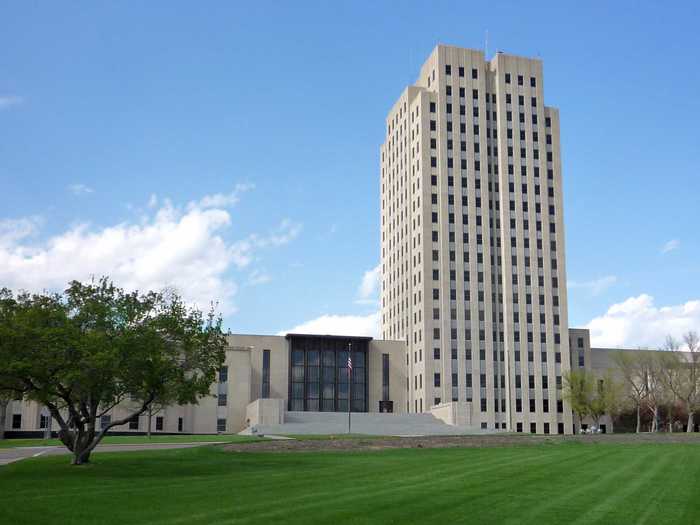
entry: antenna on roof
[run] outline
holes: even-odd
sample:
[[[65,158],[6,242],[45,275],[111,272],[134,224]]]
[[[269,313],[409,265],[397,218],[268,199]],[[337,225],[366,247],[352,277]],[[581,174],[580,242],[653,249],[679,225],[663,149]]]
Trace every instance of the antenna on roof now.
[[[484,53],[485,59],[488,59],[488,30],[486,30],[485,35],[485,44]]]

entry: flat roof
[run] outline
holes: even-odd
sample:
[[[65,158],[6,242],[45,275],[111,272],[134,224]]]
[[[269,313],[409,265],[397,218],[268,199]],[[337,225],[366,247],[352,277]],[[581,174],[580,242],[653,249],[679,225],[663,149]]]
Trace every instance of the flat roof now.
[[[286,339],[297,337],[311,338],[326,339],[348,339],[366,341],[370,341],[374,338],[370,336],[350,336],[340,335],[318,334],[309,334],[287,333],[285,336]]]

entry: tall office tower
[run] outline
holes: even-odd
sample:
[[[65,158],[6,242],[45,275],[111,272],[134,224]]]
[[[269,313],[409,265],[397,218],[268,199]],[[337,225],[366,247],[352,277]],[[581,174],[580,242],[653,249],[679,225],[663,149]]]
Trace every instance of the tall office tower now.
[[[381,200],[382,338],[407,341],[407,411],[420,413],[450,403],[471,424],[482,428],[541,433],[572,432],[571,410],[562,403],[562,374],[569,370],[568,330],[558,110],[544,105],[542,61],[499,53],[488,62],[481,51],[438,45],[426,61],[415,84],[406,88],[388,114],[386,139],[381,149]]]

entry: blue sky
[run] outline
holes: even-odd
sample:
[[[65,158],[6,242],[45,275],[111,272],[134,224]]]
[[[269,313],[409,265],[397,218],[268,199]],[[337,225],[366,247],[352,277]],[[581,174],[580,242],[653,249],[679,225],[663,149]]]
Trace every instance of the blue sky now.
[[[195,301],[220,300],[229,327],[236,332],[269,333],[300,327],[331,331],[371,331],[376,324],[376,287],[369,273],[379,263],[379,153],[387,111],[437,43],[483,49],[487,29],[489,57],[497,50],[544,59],[546,103],[561,109],[570,323],[574,326],[592,323],[599,344],[654,344],[664,334],[700,325],[700,245],[697,232],[700,186],[697,159],[700,143],[699,7],[693,2],[662,10],[650,2],[549,3],[487,2],[358,2],[193,3],[79,2],[64,4],[5,3],[0,26],[0,287],[56,288],[69,278],[108,272],[127,286],[176,286]]]

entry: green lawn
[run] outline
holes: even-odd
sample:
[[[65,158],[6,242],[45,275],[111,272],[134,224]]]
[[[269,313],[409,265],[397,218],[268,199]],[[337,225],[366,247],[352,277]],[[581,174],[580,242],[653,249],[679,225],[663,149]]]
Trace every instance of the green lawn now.
[[[202,442],[242,442],[255,441],[262,438],[251,436],[243,436],[222,434],[206,435],[154,435],[149,439],[146,435],[124,436],[106,436],[101,443],[108,444],[132,444],[155,443],[179,443]],[[57,439],[6,439],[0,441],[0,448],[27,447],[61,445],[61,442]]]
[[[646,523],[700,523],[700,446],[689,444],[590,444],[572,442],[531,446],[471,449],[411,449],[355,453],[228,453],[218,447],[146,452],[96,454],[92,466],[70,467],[66,456],[30,459],[0,468],[0,523],[102,523],[154,524],[293,523],[305,524],[416,523],[510,523],[514,524],[585,523],[619,524]]]

